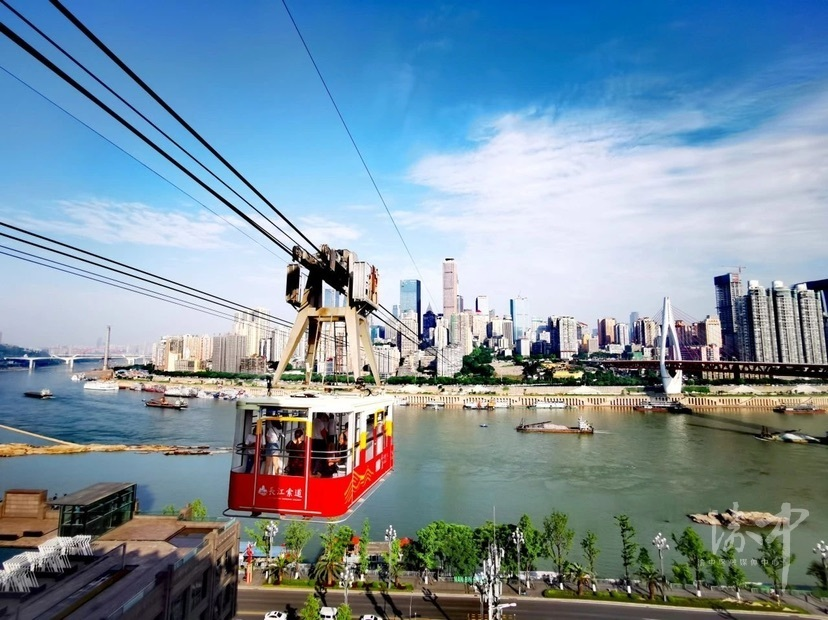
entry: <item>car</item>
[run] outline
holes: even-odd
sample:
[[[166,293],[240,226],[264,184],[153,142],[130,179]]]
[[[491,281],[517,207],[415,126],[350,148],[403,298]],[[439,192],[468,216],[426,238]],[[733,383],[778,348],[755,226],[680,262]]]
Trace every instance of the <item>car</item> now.
[[[280,611],[270,611],[264,615],[264,620],[288,620],[289,616],[287,612],[283,611]]]
[[[365,614],[361,616],[360,615],[360,620],[382,620],[380,617],[372,614]]]
[[[320,609],[320,616],[321,620],[336,620],[337,616],[337,608],[333,607],[325,606]]]

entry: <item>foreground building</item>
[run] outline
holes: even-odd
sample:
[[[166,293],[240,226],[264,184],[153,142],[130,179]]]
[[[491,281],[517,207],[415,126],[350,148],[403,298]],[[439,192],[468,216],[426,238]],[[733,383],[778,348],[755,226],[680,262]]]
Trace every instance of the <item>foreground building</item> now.
[[[239,568],[239,545],[240,529],[238,521],[191,521],[186,513],[178,516],[147,516],[136,514],[136,485],[132,483],[100,483],[58,499],[47,500],[46,491],[7,491],[0,508],[0,546],[19,548],[20,553],[5,562],[0,581],[0,616],[23,620],[50,618],[81,620],[92,618],[116,618],[128,620],[230,620],[235,616]]]

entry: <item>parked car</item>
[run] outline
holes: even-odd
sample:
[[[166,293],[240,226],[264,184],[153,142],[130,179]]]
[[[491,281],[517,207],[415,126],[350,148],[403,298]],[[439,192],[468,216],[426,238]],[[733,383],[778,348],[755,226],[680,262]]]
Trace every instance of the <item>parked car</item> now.
[[[382,620],[380,617],[372,614],[365,614],[361,616],[360,615],[360,620]]]
[[[321,620],[336,620],[337,616],[337,608],[333,607],[326,606],[321,608],[320,612],[320,616]]]
[[[264,615],[264,620],[288,620],[289,616],[287,612],[283,611],[275,611],[277,610],[268,612]]]

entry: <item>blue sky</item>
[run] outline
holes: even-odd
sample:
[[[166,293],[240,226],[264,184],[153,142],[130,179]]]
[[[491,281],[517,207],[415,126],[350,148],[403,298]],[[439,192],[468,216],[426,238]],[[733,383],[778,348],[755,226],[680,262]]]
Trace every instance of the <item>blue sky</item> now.
[[[87,0],[65,4],[243,173],[315,243],[350,249],[380,268],[382,305],[398,304],[400,278],[423,278],[425,302],[440,310],[442,258],[455,257],[465,303],[485,294],[496,311],[506,314],[510,297],[526,296],[532,316],[572,315],[594,326],[597,317],[656,314],[666,294],[683,314],[699,319],[715,311],[711,278],[736,266],[766,286],[776,278],[787,283],[828,277],[828,191],[828,4],[821,2],[476,2],[472,3],[318,2],[288,5],[415,261],[408,256],[280,2],[120,2]],[[286,255],[245,226],[228,210],[2,37],[0,41],[0,220],[293,320],[293,311],[282,302]],[[29,346],[95,342],[111,324],[115,343],[148,342],[170,333],[225,333],[230,323],[0,255],[0,327],[4,342]],[[185,136],[104,60],[47,1],[11,3],[178,139]],[[40,48],[49,49],[4,7],[0,19]],[[29,85],[99,132],[103,138],[33,91]],[[0,245],[24,248],[4,237]]]

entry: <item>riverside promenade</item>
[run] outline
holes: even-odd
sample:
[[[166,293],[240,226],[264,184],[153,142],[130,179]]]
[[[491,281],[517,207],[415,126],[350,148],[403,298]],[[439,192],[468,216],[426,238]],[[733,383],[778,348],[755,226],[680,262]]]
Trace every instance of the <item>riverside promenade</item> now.
[[[513,602],[519,604],[524,599],[556,601],[567,600],[575,604],[579,602],[592,603],[598,601],[610,605],[639,605],[643,607],[650,605],[662,605],[660,591],[656,595],[656,601],[647,600],[647,589],[637,584],[633,586],[633,596],[636,602],[631,602],[624,588],[607,579],[596,581],[597,595],[593,595],[587,588],[579,598],[570,586],[565,587],[568,593],[562,597],[545,597],[543,593],[551,587],[540,579],[532,580],[530,588],[523,587],[520,597],[517,591],[517,581],[513,579],[508,583],[504,583],[501,602]],[[816,598],[809,594],[799,591],[784,595],[780,606],[773,600],[768,587],[754,587],[741,590],[741,599],[746,603],[755,605],[755,611],[786,613],[785,609],[787,605],[803,610],[805,614],[790,614],[786,617],[813,618],[828,618],[828,600]],[[435,597],[436,601],[443,597],[460,597],[479,602],[479,595],[473,585],[442,580],[436,582],[430,579],[427,585],[417,576],[405,575],[400,577],[400,582],[413,588],[413,594],[418,597]],[[240,571],[239,590],[256,589],[293,591],[297,593],[296,603],[302,603],[311,589],[292,586],[264,586],[264,574],[256,569],[251,583],[244,583],[244,573]],[[702,587],[702,598],[711,602],[735,600],[735,594],[728,589]],[[692,586],[684,588],[677,584],[671,584],[667,590],[668,597],[692,600],[696,598]],[[400,608],[405,608],[405,601],[412,591],[407,589],[392,591],[391,597],[399,596],[401,601]],[[352,597],[362,594],[361,588],[354,586],[350,591]],[[342,593],[340,588],[327,589],[328,594]],[[733,617],[713,603],[710,608],[722,610],[726,617]],[[680,608],[680,602],[673,607]],[[336,604],[332,599],[329,604]]]

